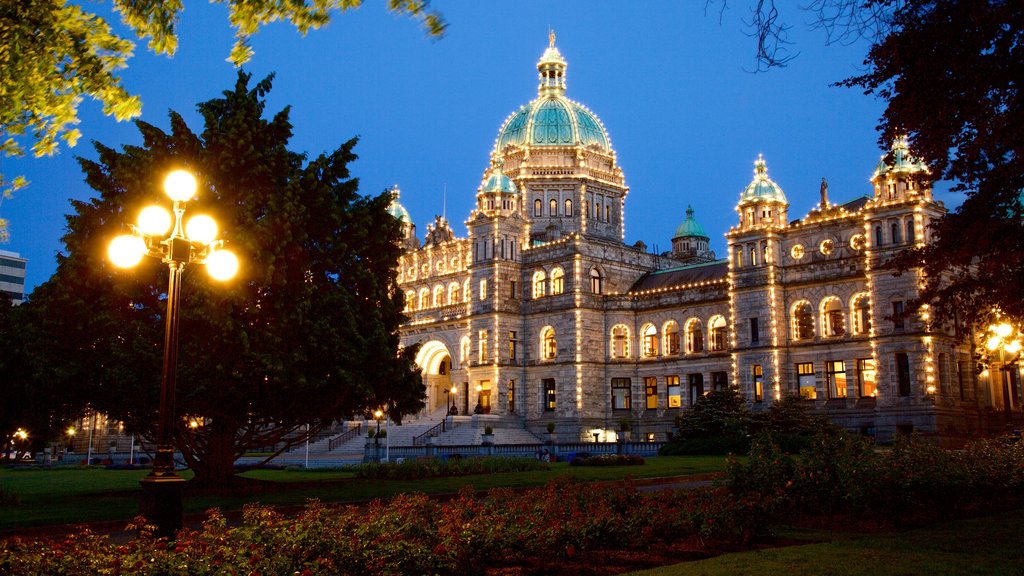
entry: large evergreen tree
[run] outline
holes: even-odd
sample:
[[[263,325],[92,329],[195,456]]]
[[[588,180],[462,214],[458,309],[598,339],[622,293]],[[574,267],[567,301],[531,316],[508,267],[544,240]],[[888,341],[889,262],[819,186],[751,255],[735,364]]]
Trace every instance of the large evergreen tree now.
[[[185,214],[211,213],[221,223],[223,235],[242,262],[241,278],[219,285],[195,265],[186,269],[181,305],[176,442],[199,481],[225,482],[233,472],[233,462],[244,449],[270,445],[307,431],[315,433],[332,421],[382,406],[395,419],[420,408],[424,390],[413,363],[414,349],[399,350],[398,327],[402,321],[403,295],[396,288],[395,264],[399,255],[400,224],[385,211],[391,196],[362,197],[348,171],[355,139],[311,161],[286,148],[292,132],[287,109],[265,119],[264,98],[271,86],[270,77],[249,88],[249,76],[241,73],[233,90],[198,106],[206,127],[196,136],[177,113],[170,113],[171,132],[137,121],[144,140],[142,147],[126,146],[120,152],[97,143],[98,161],[81,160],[87,181],[100,195],[88,202],[75,202],[56,275],[34,293],[31,305],[39,309],[41,338],[51,357],[41,365],[42,376],[143,435],[153,432],[159,387],[167,266],[151,258],[135,270],[119,271],[105,260],[105,245],[147,204],[166,201],[159,186],[164,173],[179,166],[195,172],[201,188]],[[194,431],[186,427],[184,417],[198,417],[205,424]]]

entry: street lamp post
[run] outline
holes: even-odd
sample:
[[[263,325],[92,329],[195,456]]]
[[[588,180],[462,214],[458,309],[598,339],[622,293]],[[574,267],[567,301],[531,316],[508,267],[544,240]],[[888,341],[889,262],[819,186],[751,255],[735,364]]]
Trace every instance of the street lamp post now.
[[[1007,427],[1012,427],[1012,414],[1010,377],[1013,366],[1019,358],[1022,349],[1021,334],[1012,324],[1005,322],[990,325],[988,329],[989,335],[986,342],[986,348],[991,352],[999,351],[1000,373],[1005,418]],[[1008,361],[1006,354],[1011,355]]]
[[[178,347],[178,319],[182,272],[188,263],[205,263],[211,276],[218,280],[228,280],[237,272],[238,260],[232,253],[222,249],[223,241],[216,240],[217,224],[210,216],[195,216],[184,226],[185,203],[194,197],[197,185],[194,177],[187,171],[177,170],[169,173],[164,182],[164,190],[173,202],[173,217],[160,207],[151,205],[140,213],[137,226],[132,226],[132,234],[119,236],[112,241],[108,253],[115,266],[126,268],[133,267],[146,255],[157,258],[169,266],[169,275],[165,321],[164,344],[156,452],[151,472],[139,482],[143,489],[141,512],[156,528],[156,537],[172,538],[182,525],[181,489],[185,479],[175,473],[174,456],[174,408],[176,385],[176,362]]]

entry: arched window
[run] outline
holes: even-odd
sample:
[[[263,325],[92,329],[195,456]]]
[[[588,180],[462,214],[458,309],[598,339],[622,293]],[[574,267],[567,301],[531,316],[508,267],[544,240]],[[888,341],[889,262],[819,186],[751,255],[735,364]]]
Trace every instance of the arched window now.
[[[444,305],[445,291],[443,285],[436,285],[433,290],[433,306],[438,307]]]
[[[458,282],[452,282],[448,287],[448,304],[458,304],[461,300],[461,288]]]
[[[463,292],[462,296],[464,302],[469,302],[471,298],[470,281],[468,278],[463,285]]]
[[[699,353],[704,351],[704,336],[702,326],[699,319],[693,318],[688,321],[686,325],[686,353]]]
[[[424,310],[430,308],[430,294],[429,289],[424,287],[420,290],[419,295],[419,309]]]
[[[755,246],[750,246],[749,251],[749,261],[751,266],[756,266],[758,263],[758,259],[757,250]]]
[[[657,328],[652,324],[647,324],[642,327],[640,332],[642,341],[642,356],[648,358],[657,356],[659,348],[658,345],[658,335]]]
[[[899,227],[897,223],[893,222],[890,226],[891,230],[891,240],[893,244],[899,244],[900,242],[899,231]]]
[[[869,302],[868,293],[856,295],[853,299],[851,304],[852,316],[852,328],[853,334],[858,335],[869,334],[871,326]]]
[[[603,278],[599,270],[595,268],[591,268],[590,274],[591,292],[595,294],[603,294]]]
[[[611,222],[611,205],[606,203],[605,208],[605,221],[607,222]]]
[[[541,270],[534,273],[532,283],[532,294],[533,298],[540,298],[544,297],[545,293],[546,276],[545,271]]]
[[[624,325],[615,325],[611,332],[611,354],[612,358],[628,358],[630,354],[629,345],[629,329]]]
[[[670,319],[664,326],[663,331],[664,335],[665,351],[665,355],[678,355],[680,348],[679,328],[676,321]]]
[[[568,217],[572,217],[572,200],[567,198],[564,202],[564,216]]]
[[[842,308],[842,303],[838,297],[832,296],[822,301],[821,308],[822,334],[827,337],[839,337],[845,335],[846,331],[845,319]]]
[[[584,200],[582,205],[583,215],[588,218],[590,218],[591,217],[589,208],[590,204],[588,200]]]
[[[405,311],[411,311],[415,309],[416,301],[416,296],[414,292],[410,290],[405,293]]]
[[[554,329],[551,327],[545,327],[541,333],[541,357],[546,360],[551,360],[556,358],[557,352],[557,346]]]
[[[557,216],[557,200],[552,198],[549,202],[549,216],[553,217]]]
[[[913,219],[908,219],[906,222],[906,233],[905,238],[908,243],[914,243],[916,236],[915,229],[915,225]]]
[[[534,217],[538,217],[542,216],[542,201],[539,199],[535,199],[534,204]]]
[[[728,350],[728,330],[726,321],[724,316],[716,315],[709,320],[710,340],[711,351],[721,352]]]
[[[809,302],[805,301],[801,301],[794,305],[792,311],[792,338],[795,340],[808,340],[813,338],[814,334],[814,324],[812,308]]]
[[[882,228],[879,224],[875,228],[875,246],[877,247],[882,246],[883,242],[883,235]]]
[[[551,286],[550,293],[552,295],[562,294],[564,291],[564,273],[561,267],[557,267],[552,270],[550,277],[550,282]]]

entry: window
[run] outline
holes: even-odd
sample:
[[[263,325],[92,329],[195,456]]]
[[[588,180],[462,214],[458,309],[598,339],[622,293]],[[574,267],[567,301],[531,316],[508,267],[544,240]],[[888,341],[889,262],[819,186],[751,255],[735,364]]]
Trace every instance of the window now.
[[[421,288],[419,295],[419,309],[424,310],[430,308],[430,294],[429,289],[425,288]]]
[[[678,376],[672,375],[666,377],[668,408],[681,408],[681,401],[680,380]]]
[[[657,356],[658,352],[658,337],[656,327],[652,324],[647,324],[641,329],[642,349],[642,356],[648,358]]]
[[[879,247],[883,245],[883,236],[882,227],[879,225],[875,227],[875,247]]]
[[[415,307],[416,301],[416,297],[414,292],[410,290],[405,293],[405,311],[412,311]]]
[[[603,279],[600,271],[595,268],[591,268],[590,274],[591,292],[595,294],[603,294]]]
[[[826,371],[826,384],[828,391],[829,397],[835,399],[847,397],[847,384],[845,368],[845,362],[841,360],[839,361],[826,361],[825,365]]]
[[[469,302],[471,298],[470,281],[469,279],[466,279],[463,285],[463,302]]]
[[[448,304],[456,304],[461,302],[461,286],[456,282],[454,282],[449,285],[448,290]]]
[[[734,249],[734,255],[735,267],[739,268],[743,267],[743,248],[740,246],[735,246]]]
[[[551,199],[549,202],[549,216],[553,217],[557,217],[557,200]]]
[[[611,222],[611,208],[610,204],[606,204],[605,207],[605,221],[607,222]]]
[[[479,294],[480,300],[485,300],[487,297],[487,279],[481,279],[479,285]]]
[[[509,331],[508,334],[509,360],[514,362],[517,358],[517,347],[518,343],[516,331]]]
[[[631,408],[630,395],[630,378],[612,378],[611,382],[612,392],[612,410],[628,410]]]
[[[538,217],[542,216],[542,202],[539,198],[534,201],[534,217]]]
[[[692,319],[687,322],[686,329],[686,349],[687,353],[698,353],[703,351],[704,347],[704,342],[702,326],[699,319]]]
[[[509,282],[509,295],[510,299],[517,299],[517,282],[513,280]]]
[[[833,296],[825,299],[822,304],[822,333],[828,337],[840,337],[844,335],[846,331],[845,324],[845,318],[843,314],[841,301],[837,297]]]
[[[899,227],[897,223],[893,222],[890,226],[891,236],[891,242],[894,244],[900,244]]]
[[[859,393],[860,397],[875,397],[877,394],[877,384],[875,362],[873,359],[857,359],[857,376]]]
[[[564,214],[567,218],[572,216],[572,200],[567,198],[564,202]]]
[[[720,315],[712,318],[709,323],[709,327],[711,334],[711,350],[720,352],[728,350],[728,328],[724,317]]]
[[[611,332],[611,354],[612,358],[628,358],[630,354],[629,347],[629,332],[627,327],[623,325],[616,325]]]
[[[755,266],[758,264],[758,260],[756,247],[752,246],[749,249],[749,261],[751,266]]]
[[[482,364],[486,362],[488,357],[488,330],[481,330],[478,335],[479,362]]]
[[[898,394],[903,397],[910,396],[911,388],[909,358],[906,353],[896,353],[895,355],[898,389]]]
[[[656,410],[658,407],[658,403],[657,378],[653,377],[644,377],[645,393],[645,408],[648,410]]]
[[[550,278],[551,288],[551,295],[563,294],[564,290],[564,271],[560,268],[556,268],[552,270]]]
[[[761,365],[753,365],[752,370],[753,384],[754,402],[763,402],[764,397],[763,380],[763,369]]]
[[[805,300],[794,305],[792,315],[792,331],[794,340],[808,340],[813,338],[814,334],[814,323],[811,305]]]
[[[441,307],[444,303],[444,287],[439,285],[434,287],[433,292],[433,307]]]
[[[543,403],[544,411],[554,411],[556,407],[556,384],[554,379],[543,379],[542,381],[544,397],[543,398]]]
[[[678,325],[673,319],[665,324],[664,330],[665,348],[665,355],[678,355],[680,348],[680,342]]]
[[[750,341],[752,344],[759,343],[759,319],[755,317],[750,319],[750,332],[751,334]]]
[[[507,390],[508,412],[512,414],[516,413],[516,406],[515,402],[516,396],[516,384],[515,380],[509,380]]]
[[[691,374],[688,376],[690,393],[690,405],[693,406],[699,398],[701,398],[704,394],[703,374],[697,373],[699,374]]]
[[[937,355],[937,364],[936,369],[938,373],[939,388],[942,394],[946,395],[950,394],[947,367],[947,356],[944,352]]]
[[[798,387],[800,396],[805,399],[811,400],[816,399],[816,386],[813,363],[799,363],[796,365],[798,378]]]
[[[719,371],[711,373],[712,383],[712,389],[716,391],[722,391],[728,389],[728,377],[727,372]]]
[[[546,276],[545,272],[541,270],[534,273],[532,281],[532,294],[533,298],[541,298],[545,296],[546,280]]]
[[[907,243],[914,243],[916,238],[915,227],[914,221],[911,219],[906,220],[906,235],[905,235]]]
[[[542,332],[541,345],[541,357],[546,360],[551,360],[556,358],[557,352],[557,346],[554,329],[550,327],[546,327]]]
[[[905,330],[905,320],[903,316],[904,312],[904,303],[901,301],[892,301],[893,317],[893,326],[894,330]]]
[[[857,335],[863,335],[870,333],[871,323],[870,316],[869,299],[867,294],[862,294],[854,297],[852,307],[852,325],[853,333]]]

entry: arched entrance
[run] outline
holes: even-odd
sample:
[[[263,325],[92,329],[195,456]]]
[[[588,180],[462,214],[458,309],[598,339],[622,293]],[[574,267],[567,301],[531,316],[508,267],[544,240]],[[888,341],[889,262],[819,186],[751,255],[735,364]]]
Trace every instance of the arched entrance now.
[[[452,361],[451,356],[445,344],[435,339],[422,345],[416,359],[416,364],[421,367],[423,382],[426,389],[427,398],[425,412],[430,413],[451,403],[449,391],[452,385],[451,373],[452,367]]]

